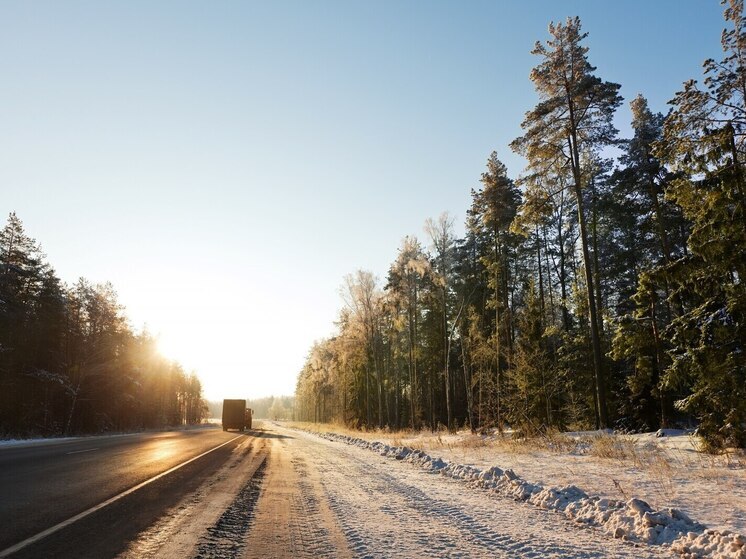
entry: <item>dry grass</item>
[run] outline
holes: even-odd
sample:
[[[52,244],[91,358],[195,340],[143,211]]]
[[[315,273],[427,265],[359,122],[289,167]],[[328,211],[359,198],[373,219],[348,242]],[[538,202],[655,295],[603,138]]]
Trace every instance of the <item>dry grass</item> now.
[[[496,432],[484,435],[469,435],[462,437],[459,445],[468,448],[490,448],[513,454],[530,454],[540,451],[547,451],[555,453],[572,453],[577,450],[578,444],[576,440],[556,430],[549,430],[545,432],[536,433],[531,436],[525,436],[519,433]]]
[[[592,456],[608,459],[617,460],[631,460],[636,463],[640,463],[640,455],[638,446],[635,440],[631,436],[608,434],[604,433],[602,434],[581,438],[579,442],[587,444],[587,453]]]
[[[676,472],[675,464],[670,461],[667,456],[658,454],[653,456],[647,466],[647,472],[654,483],[654,487],[659,497],[664,501],[669,502],[677,496],[677,491],[678,485],[675,478]]]
[[[675,454],[662,449],[654,443],[641,444],[634,437],[627,435],[602,434],[585,439],[588,455],[607,460],[618,462],[620,467],[631,466],[647,477],[651,483],[651,489],[661,501],[668,502],[674,499],[677,493],[677,486],[676,475],[681,465]],[[612,480],[616,488],[623,497],[627,498],[627,492],[617,480]]]
[[[287,422],[286,425],[293,428],[297,428],[316,433],[333,433],[366,440],[371,441],[379,440],[382,441],[389,441],[395,439],[405,439],[411,435],[411,431],[405,430],[393,430],[388,428],[380,429],[356,429],[337,423],[290,422]],[[386,444],[394,444],[389,442]]]

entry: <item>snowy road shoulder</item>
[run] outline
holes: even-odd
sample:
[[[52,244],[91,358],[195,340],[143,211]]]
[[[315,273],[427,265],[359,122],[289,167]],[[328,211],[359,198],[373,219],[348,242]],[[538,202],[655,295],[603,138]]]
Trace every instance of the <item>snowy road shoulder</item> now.
[[[709,530],[679,510],[670,508],[655,510],[642,500],[633,498],[623,501],[589,496],[578,487],[570,486],[556,488],[546,487],[523,480],[510,469],[504,470],[496,466],[485,470],[472,466],[450,463],[421,451],[402,446],[398,447],[333,433],[316,434],[330,441],[336,441],[372,451],[382,456],[410,463],[424,469],[521,501],[529,503],[546,510],[556,511],[577,522],[598,527],[614,538],[627,540],[655,547],[669,549],[686,558],[710,557],[720,559],[746,559],[746,539],[741,535],[726,531]]]
[[[597,527],[576,527],[565,518],[550,511],[528,506],[497,494],[487,494],[483,489],[466,487],[461,480],[445,476],[353,446],[322,438],[310,433],[295,430],[288,438],[288,450],[298,459],[302,457],[309,470],[317,472],[320,484],[319,501],[328,503],[354,557],[423,557],[573,559],[600,559],[611,557],[622,559],[649,559],[672,556],[669,550],[634,542],[606,539]],[[291,433],[278,425],[278,433]]]

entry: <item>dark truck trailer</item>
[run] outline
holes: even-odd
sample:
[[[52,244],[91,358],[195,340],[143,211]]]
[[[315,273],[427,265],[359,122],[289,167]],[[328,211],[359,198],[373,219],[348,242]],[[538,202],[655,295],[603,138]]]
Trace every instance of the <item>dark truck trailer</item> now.
[[[222,420],[223,430],[235,429],[243,431],[247,428],[251,428],[251,416],[247,413],[246,400],[242,399],[224,399],[223,403]]]

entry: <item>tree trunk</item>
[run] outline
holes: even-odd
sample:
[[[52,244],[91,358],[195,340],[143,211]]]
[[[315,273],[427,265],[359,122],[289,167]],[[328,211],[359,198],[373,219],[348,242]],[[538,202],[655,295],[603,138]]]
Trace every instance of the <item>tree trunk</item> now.
[[[562,213],[560,213],[558,224],[558,231],[559,253],[560,260],[559,273],[561,301],[561,309],[564,331],[570,331],[570,318],[567,306],[567,275],[566,266],[565,245],[564,247],[565,240],[562,233]]]
[[[449,366],[450,352],[450,335],[448,327],[448,308],[447,301],[448,279],[446,255],[447,245],[446,247],[445,242],[441,252],[441,272],[443,275],[442,300],[443,311],[442,316],[443,338],[444,345],[443,352],[445,397],[446,403],[446,409],[447,427],[450,432],[453,426],[451,398],[451,383]]]
[[[494,247],[495,257],[495,274],[494,281],[495,285],[494,292],[495,314],[495,353],[497,410],[497,428],[502,433],[501,396],[501,366],[500,355],[501,351],[500,342],[500,330],[501,326],[500,315],[500,307],[501,303],[500,296],[500,288],[501,284],[500,277],[500,256],[499,231],[496,229],[494,233],[495,237]]]
[[[665,401],[662,393],[662,389],[659,385],[660,379],[660,374],[662,370],[662,355],[660,338],[657,325],[656,306],[656,295],[654,289],[651,294],[650,310],[651,314],[651,322],[655,351],[655,363],[652,381],[653,386],[657,387],[659,392],[660,408],[660,428],[667,428],[667,418],[665,412]]]
[[[379,428],[383,428],[383,380],[381,366],[378,358],[377,345],[378,336],[374,329],[372,337],[373,342],[372,345],[374,367],[377,379],[378,387],[378,424]]]
[[[596,401],[598,406],[599,420],[598,428],[608,428],[608,417],[605,392],[605,384],[602,372],[603,359],[601,350],[600,337],[598,326],[598,315],[594,291],[594,284],[592,270],[592,263],[589,252],[587,227],[583,207],[581,181],[580,162],[577,144],[577,138],[574,131],[569,142],[574,158],[572,166],[575,196],[577,201],[580,232],[584,269],[589,311],[589,318],[596,390]]]
[[[593,246],[594,286],[599,321],[598,326],[599,333],[602,338],[604,334],[603,323],[603,304],[600,273],[599,268],[599,254],[597,228],[598,217],[597,208],[597,196],[594,182],[592,186],[593,190],[592,207],[592,242]]]

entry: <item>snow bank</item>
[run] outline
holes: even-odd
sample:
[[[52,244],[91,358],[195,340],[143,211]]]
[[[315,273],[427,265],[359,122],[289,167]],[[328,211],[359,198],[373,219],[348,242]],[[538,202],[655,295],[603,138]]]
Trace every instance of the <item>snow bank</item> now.
[[[58,437],[54,438],[45,438],[23,439],[0,439],[0,447],[4,447],[24,445],[33,445],[60,442],[65,442],[78,439],[81,437]]]
[[[686,559],[696,559],[708,557],[715,559],[746,559],[746,537],[727,531],[707,530],[678,509],[668,508],[654,511],[645,501],[633,498],[626,501],[607,499],[590,496],[577,487],[572,485],[557,488],[548,488],[523,480],[510,469],[504,470],[496,466],[485,470],[472,466],[446,462],[440,458],[434,458],[422,451],[404,447],[393,447],[381,442],[371,442],[358,438],[332,433],[318,433],[320,437],[374,451],[383,456],[405,461],[426,469],[517,500],[527,502],[544,509],[556,511],[579,523],[600,527],[613,537],[641,543],[668,547]]]

